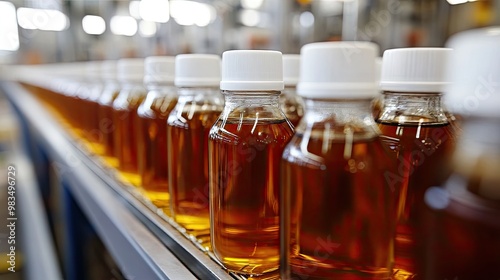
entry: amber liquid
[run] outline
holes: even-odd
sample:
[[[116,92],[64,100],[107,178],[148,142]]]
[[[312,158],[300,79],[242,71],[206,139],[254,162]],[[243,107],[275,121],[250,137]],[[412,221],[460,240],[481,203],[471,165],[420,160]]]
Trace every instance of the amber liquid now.
[[[113,136],[116,129],[116,126],[113,120],[113,103],[120,91],[116,90],[112,90],[110,93],[105,90],[102,97],[99,99],[98,116],[99,138],[99,142],[102,147],[102,155],[105,161],[113,167],[118,167],[118,161],[115,155],[114,140]]]
[[[423,249],[422,242],[426,238],[419,230],[422,220],[421,214],[424,207],[424,193],[429,187],[441,185],[450,173],[449,163],[455,144],[453,128],[448,124],[439,124],[403,125],[379,122],[379,127],[382,132],[384,143],[397,155],[397,172],[386,172],[386,177],[392,185],[401,184],[398,195],[396,236],[395,245],[395,271],[399,278],[405,278],[417,279],[421,273],[423,258]]]
[[[283,155],[282,176],[282,198],[284,202],[282,217],[282,258],[281,279],[388,279],[392,273],[392,265],[394,229],[394,222],[391,218],[393,195],[383,175],[386,170],[390,170],[392,161],[379,138],[355,140],[347,143],[342,140],[330,140],[319,133],[311,138],[303,149],[304,134],[296,134]]]
[[[245,120],[241,123],[237,120],[219,120],[212,129],[209,142],[210,186],[210,201],[212,225],[211,231],[212,247],[216,256],[228,269],[242,273],[253,274],[260,274],[276,270],[279,262],[279,199],[280,177],[280,161],[284,148],[293,135],[293,130],[285,120],[273,121],[260,120],[256,122],[252,120]]]
[[[118,160],[118,167],[124,178],[135,186],[139,186],[141,183],[138,167],[137,148],[137,140],[136,136],[137,132],[137,128],[135,124],[135,120],[137,117],[137,109],[142,102],[145,96],[145,92],[141,93],[136,92],[128,95],[125,99],[118,96],[113,103],[113,123],[117,126],[113,136],[114,142],[115,154]]]
[[[171,183],[170,189],[172,197],[172,213],[175,220],[193,234],[202,237],[204,235],[208,236],[210,226],[209,215],[208,162],[208,136],[210,129],[220,115],[220,111],[201,111],[190,115],[189,112],[183,112],[180,117],[172,114],[169,118],[167,127],[170,183]]]
[[[136,135],[137,139],[138,155],[139,173],[141,177],[141,183],[147,197],[156,205],[169,211],[169,195],[167,169],[167,145],[166,132],[167,120],[168,115],[173,108],[176,102],[176,96],[157,96],[150,101],[148,96],[142,105],[138,107],[137,129],[138,133]]]

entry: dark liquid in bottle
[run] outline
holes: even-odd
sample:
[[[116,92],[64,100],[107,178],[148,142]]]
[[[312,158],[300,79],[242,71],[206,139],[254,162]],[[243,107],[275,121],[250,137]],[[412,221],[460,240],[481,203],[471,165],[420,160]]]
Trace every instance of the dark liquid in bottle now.
[[[387,180],[394,184],[400,184],[396,209],[397,217],[395,248],[395,272],[403,277],[420,277],[421,265],[423,249],[422,242],[426,237],[421,234],[419,228],[422,222],[421,214],[424,206],[424,194],[429,187],[441,185],[450,173],[449,162],[455,146],[454,132],[452,127],[448,124],[426,124],[416,125],[379,122],[379,127],[382,133],[384,142],[397,156],[397,168],[394,172],[386,173]]]
[[[210,134],[209,148],[210,154],[210,195],[212,226],[211,230],[213,251],[228,269],[251,274],[259,274],[278,269],[279,253],[279,199],[280,177],[280,162],[283,150],[293,135],[293,130],[285,120],[274,121],[258,120],[260,121],[246,120],[241,123],[236,120],[219,120],[214,126]]]
[[[384,177],[384,172],[391,169],[392,161],[379,138],[353,140],[349,142],[339,139],[329,139],[319,131],[317,135],[310,136],[306,147],[301,147],[304,138],[304,134],[297,134],[283,154],[283,165],[282,198],[284,202],[281,225],[283,242],[281,275],[283,279],[389,279],[392,272],[394,221],[391,217],[394,194]]]
[[[115,154],[118,160],[118,167],[123,177],[133,185],[138,186],[141,184],[138,172],[137,145],[137,141],[136,134],[138,133],[135,121],[137,117],[137,109],[144,98],[144,94],[132,94],[125,100],[118,100],[119,96],[115,101],[113,107],[113,122],[116,127],[113,138],[114,142]]]
[[[196,112],[191,115],[187,112],[182,112],[181,116],[170,116],[167,129],[169,140],[169,172],[172,176],[169,179],[171,183],[170,187],[172,198],[172,213],[176,222],[182,225],[195,236],[206,235],[206,243],[209,243],[208,238],[210,225],[209,216],[208,161],[208,136],[210,129],[220,115],[220,111],[206,111],[202,112]]]
[[[137,136],[139,172],[141,177],[141,183],[147,197],[157,206],[166,208],[167,212],[171,212],[168,205],[169,197],[167,169],[167,135],[166,128],[168,115],[175,105],[176,97],[171,97],[164,96],[155,98],[150,102],[147,100],[139,107],[138,112],[137,127],[138,131]]]
[[[426,195],[426,201],[430,207],[428,208],[423,225],[427,231],[425,242],[426,258],[425,268],[422,279],[438,280],[443,279],[500,279],[500,272],[498,268],[500,264],[500,202],[482,198],[468,191],[471,181],[478,179],[456,174],[449,179],[444,189],[430,188]],[[486,182],[490,179],[498,185],[498,175],[493,175],[497,178],[482,177],[482,182]]]

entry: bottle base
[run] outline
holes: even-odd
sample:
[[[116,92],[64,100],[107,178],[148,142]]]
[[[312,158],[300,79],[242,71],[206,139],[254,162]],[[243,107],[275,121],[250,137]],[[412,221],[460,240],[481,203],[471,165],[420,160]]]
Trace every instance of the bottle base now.
[[[251,276],[258,276],[275,272],[279,269],[278,261],[279,263],[279,256],[274,258],[260,259],[259,260],[246,258],[224,258],[220,260],[222,264],[228,271],[233,272],[237,274]]]
[[[120,170],[120,174],[123,180],[130,183],[135,186],[140,186],[141,184],[141,178],[138,174],[129,172],[121,171]]]

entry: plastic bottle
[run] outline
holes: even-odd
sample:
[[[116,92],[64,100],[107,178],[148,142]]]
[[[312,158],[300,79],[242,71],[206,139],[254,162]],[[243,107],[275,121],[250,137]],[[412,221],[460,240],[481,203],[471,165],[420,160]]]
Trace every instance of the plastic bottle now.
[[[225,98],[225,106],[221,116],[211,130],[209,140],[211,241],[214,254],[227,269],[240,273],[256,275],[277,270],[279,259],[279,211],[280,159],[284,148],[293,135],[293,127],[279,107],[279,94],[284,88],[282,72],[282,53],[274,51],[227,51],[223,53],[221,90]]]
[[[113,102],[113,123],[116,127],[113,133],[114,147],[114,153],[118,160],[118,168],[124,179],[137,187],[141,184],[138,172],[137,147],[137,137],[136,139],[137,128],[134,123],[137,116],[137,109],[144,99],[146,95],[146,90],[143,84],[144,72],[144,59],[120,59],[118,62],[118,77],[122,85],[121,91]]]
[[[500,195],[500,44],[500,26],[463,32],[452,36],[446,44],[454,50],[447,68],[448,75],[452,83],[446,87],[445,103],[450,110],[462,117],[463,130],[457,143],[457,148],[453,156],[453,173],[440,188],[429,188],[425,194],[426,210],[426,217],[421,226],[426,230],[424,271],[422,279],[500,279]]]
[[[167,132],[167,119],[169,114],[177,102],[177,91],[174,85],[175,57],[170,57],[156,56],[154,57],[149,57],[145,59],[145,71],[144,82],[148,91],[146,97],[137,110],[137,131],[136,135],[137,139],[139,173],[141,177],[141,186],[145,192],[146,196],[156,205],[163,208],[170,213],[169,200],[168,175]]]
[[[209,226],[208,173],[208,134],[212,126],[218,118],[223,107],[223,99],[219,89],[221,71],[220,66],[220,55],[185,54],[176,56],[176,71],[175,84],[178,88],[178,102],[168,117],[167,137],[168,149],[168,167],[169,185],[171,196],[171,210],[174,220],[187,229],[189,233],[199,239],[204,245],[209,246]]]
[[[102,61],[101,67],[101,71],[104,82],[103,92],[101,94],[98,100],[99,107],[98,110],[98,126],[99,136],[98,141],[102,147],[102,151],[101,155],[107,163],[116,168],[118,164],[114,149],[114,141],[113,137],[116,126],[113,122],[113,103],[119,93],[121,88],[117,76],[117,61],[112,60]]]
[[[372,114],[371,100],[379,93],[375,75],[375,58],[379,48],[375,44],[366,42],[330,42],[308,44],[301,48],[301,77],[297,89],[305,104],[305,114],[298,126],[295,135],[284,151],[282,160],[281,213],[281,257],[280,274],[282,279],[389,279],[392,273],[394,229],[393,201],[394,194],[384,176],[384,172],[393,168],[393,160],[384,147]]]
[[[293,55],[289,54],[287,55],[283,55],[283,77],[285,88],[280,97],[281,108],[287,117],[294,126],[297,126],[304,113],[304,108],[302,99],[297,95],[296,90],[296,86],[299,80],[300,59],[300,55]]]
[[[385,177],[393,184],[402,186],[397,191],[399,197],[396,207],[397,222],[395,248],[395,277],[403,279],[419,277],[421,273],[422,253],[422,243],[425,238],[420,232],[422,220],[420,215],[424,200],[424,193],[429,187],[439,185],[446,179],[450,171],[448,164],[455,146],[455,131],[442,106],[442,90],[447,83],[445,77],[445,66],[452,49],[440,48],[404,48],[387,50],[384,54],[380,87],[383,91],[382,110],[376,119],[386,144],[395,154],[397,158],[397,172],[386,172]]]

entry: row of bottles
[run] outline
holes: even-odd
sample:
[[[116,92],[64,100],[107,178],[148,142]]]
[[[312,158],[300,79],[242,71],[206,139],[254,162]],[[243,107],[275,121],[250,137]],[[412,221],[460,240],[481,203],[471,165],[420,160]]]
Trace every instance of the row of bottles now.
[[[497,174],[500,159],[498,125],[500,58],[497,51],[500,31],[493,29],[467,32],[456,36],[450,41],[450,48],[414,48],[384,51],[381,74],[377,69],[378,46],[367,42],[312,43],[303,47],[300,56],[285,56],[275,51],[227,51],[221,56],[196,54],[101,62],[98,72],[95,64],[89,64],[85,76],[79,71],[70,82],[61,82],[41,95],[70,125],[73,131],[110,166],[118,169],[123,179],[141,189],[147,197],[213,253],[228,270],[249,275],[259,275],[278,271],[282,279],[493,279],[498,278],[500,231],[500,180]],[[442,106],[443,97],[448,100],[455,117]]]

